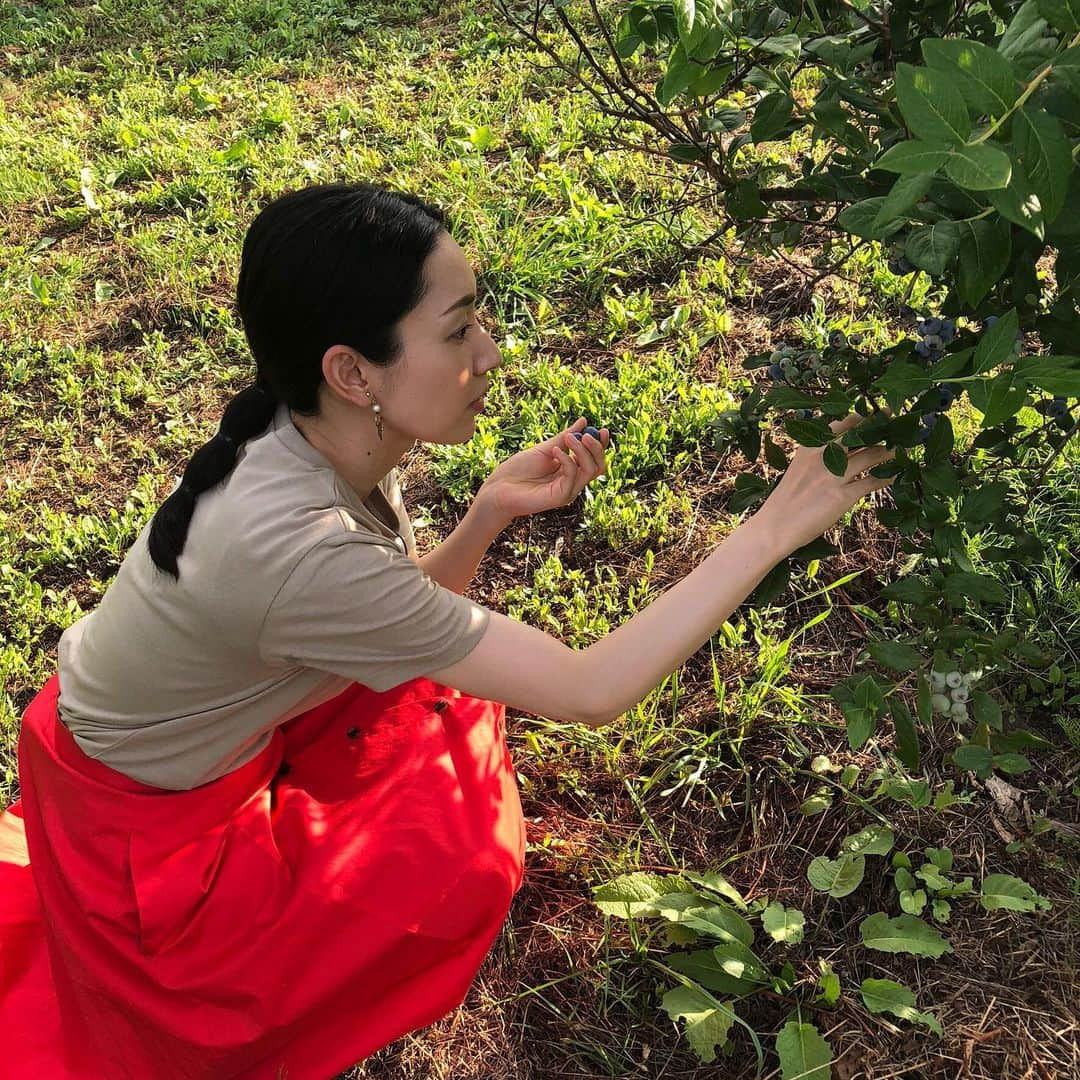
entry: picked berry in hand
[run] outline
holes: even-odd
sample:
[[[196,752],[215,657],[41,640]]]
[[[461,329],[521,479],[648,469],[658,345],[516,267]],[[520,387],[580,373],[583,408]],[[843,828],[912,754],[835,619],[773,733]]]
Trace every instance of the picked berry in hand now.
[[[584,429],[584,432],[574,432],[572,436],[580,441],[582,440],[584,434],[591,435],[596,441],[600,442],[600,431],[596,428],[590,425]]]

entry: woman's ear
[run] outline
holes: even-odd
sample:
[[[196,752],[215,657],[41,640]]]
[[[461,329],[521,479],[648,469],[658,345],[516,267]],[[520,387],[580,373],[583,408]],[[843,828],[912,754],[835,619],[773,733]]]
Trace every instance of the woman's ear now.
[[[321,365],[325,381],[330,390],[339,397],[358,405],[369,404],[366,391],[366,382],[361,363],[362,357],[355,349],[342,345],[332,345],[324,353]]]

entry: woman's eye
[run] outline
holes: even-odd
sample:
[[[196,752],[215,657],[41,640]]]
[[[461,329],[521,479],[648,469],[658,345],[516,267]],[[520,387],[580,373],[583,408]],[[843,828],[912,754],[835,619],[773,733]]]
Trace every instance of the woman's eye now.
[[[455,338],[460,341],[464,340],[466,334],[472,324],[471,323],[465,325],[460,331],[451,336]]]

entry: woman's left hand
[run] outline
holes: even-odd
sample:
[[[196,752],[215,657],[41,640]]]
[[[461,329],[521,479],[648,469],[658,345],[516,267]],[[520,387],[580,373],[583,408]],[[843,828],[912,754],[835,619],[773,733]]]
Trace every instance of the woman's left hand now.
[[[606,472],[605,450],[611,438],[607,429],[600,429],[601,437],[599,443],[587,434],[579,441],[572,433],[586,429],[586,419],[582,416],[571,426],[550,439],[518,453],[498,466],[483,483],[477,497],[481,496],[503,517],[509,520],[569,505],[590,482]],[[566,451],[573,449],[574,458]]]

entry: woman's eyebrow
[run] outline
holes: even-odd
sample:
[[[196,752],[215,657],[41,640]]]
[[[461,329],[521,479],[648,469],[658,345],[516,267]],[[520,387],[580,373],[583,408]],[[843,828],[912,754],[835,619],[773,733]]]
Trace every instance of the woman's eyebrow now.
[[[473,303],[476,298],[475,294],[470,294],[460,299],[443,312],[440,317],[444,317],[458,308],[467,306]]]

